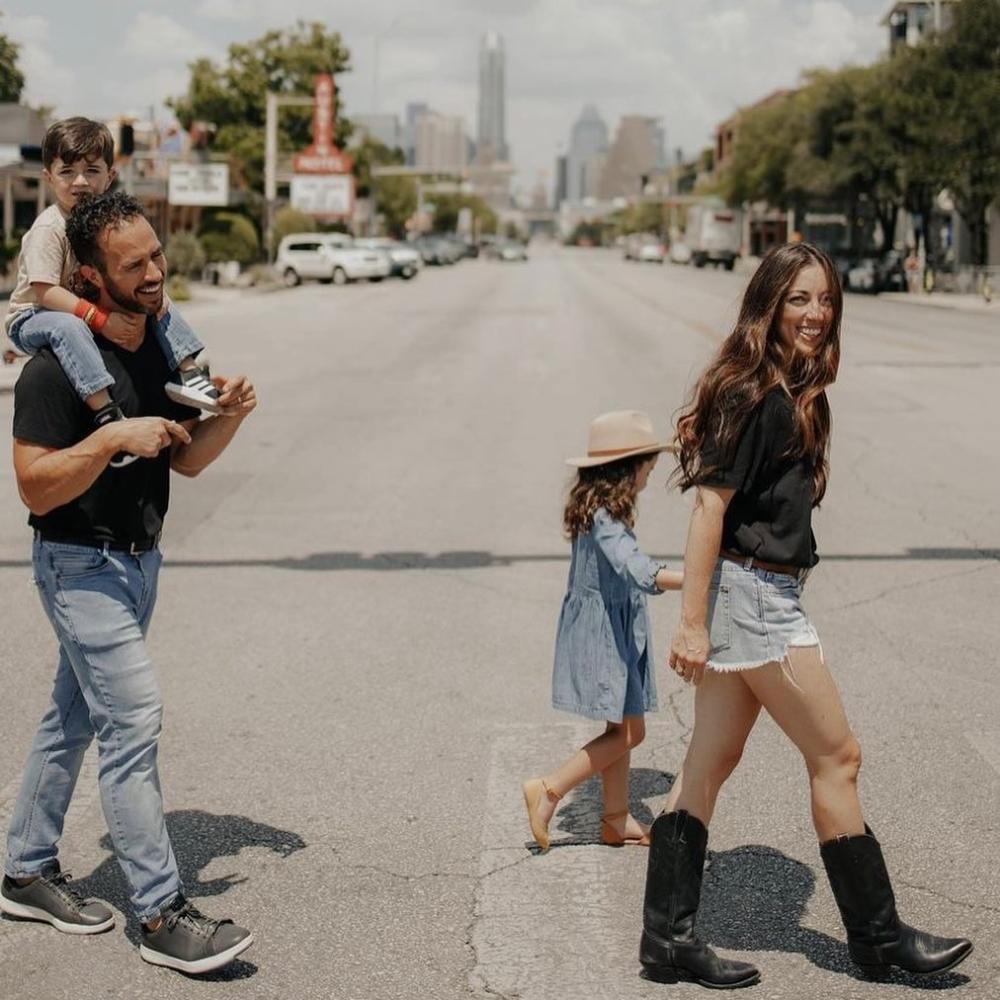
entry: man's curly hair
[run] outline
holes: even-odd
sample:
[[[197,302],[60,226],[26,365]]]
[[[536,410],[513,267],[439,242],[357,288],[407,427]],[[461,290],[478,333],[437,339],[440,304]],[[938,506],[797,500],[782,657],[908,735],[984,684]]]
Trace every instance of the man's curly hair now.
[[[120,228],[124,223],[145,216],[142,204],[135,198],[122,190],[84,199],[73,208],[66,222],[66,235],[77,261],[81,264],[94,267],[103,272],[103,259],[98,242],[100,236],[107,228]]]

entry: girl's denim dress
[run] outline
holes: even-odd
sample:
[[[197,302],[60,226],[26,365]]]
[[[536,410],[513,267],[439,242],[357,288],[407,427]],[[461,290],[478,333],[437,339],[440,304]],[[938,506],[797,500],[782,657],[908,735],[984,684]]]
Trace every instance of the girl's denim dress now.
[[[573,544],[567,592],[563,602],[558,625],[552,687],[552,707],[594,719],[621,722],[624,714],[637,714],[658,707],[645,594],[659,594],[654,580],[660,565],[640,551],[634,534],[620,522],[613,520],[603,508],[597,509],[591,531],[579,535]],[[633,696],[626,705],[630,674],[633,682]]]

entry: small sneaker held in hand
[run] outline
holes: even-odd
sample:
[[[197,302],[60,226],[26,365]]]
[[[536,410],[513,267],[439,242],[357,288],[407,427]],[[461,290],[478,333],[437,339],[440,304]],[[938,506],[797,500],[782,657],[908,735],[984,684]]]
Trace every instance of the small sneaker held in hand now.
[[[207,973],[227,965],[254,943],[252,933],[227,919],[215,920],[205,917],[184,896],[179,895],[162,910],[158,919],[142,925],[140,955],[145,961],[192,975]]]
[[[221,408],[218,402],[220,392],[201,368],[192,363],[191,367],[179,368],[165,385],[166,395],[175,402],[201,409],[214,414],[221,413]]]
[[[101,933],[110,929],[116,923],[113,911],[99,901],[86,898],[70,883],[71,874],[61,871],[57,862],[23,885],[5,875],[0,886],[0,911],[15,918],[46,922],[64,933],[85,935]]]
[[[94,425],[98,428],[113,422],[124,419],[124,415],[119,406],[112,401],[94,413]],[[112,468],[121,468],[128,465],[137,460],[139,456],[120,451],[113,456],[109,463]]]

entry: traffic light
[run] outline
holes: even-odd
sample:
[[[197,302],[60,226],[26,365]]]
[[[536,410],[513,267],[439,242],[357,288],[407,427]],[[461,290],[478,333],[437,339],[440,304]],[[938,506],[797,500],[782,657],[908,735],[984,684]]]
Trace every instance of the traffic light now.
[[[118,154],[124,156],[130,156],[134,153],[135,145],[133,124],[124,122],[119,127]]]

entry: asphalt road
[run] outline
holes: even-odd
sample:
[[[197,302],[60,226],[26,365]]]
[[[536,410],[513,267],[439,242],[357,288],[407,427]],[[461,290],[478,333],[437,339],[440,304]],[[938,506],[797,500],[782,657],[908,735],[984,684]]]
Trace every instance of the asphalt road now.
[[[194,481],[177,480],[163,548],[167,559],[151,641],[167,705],[160,760],[170,828],[190,894],[207,913],[252,926],[257,944],[226,972],[197,981],[141,963],[97,795],[95,758],[89,755],[62,845],[62,862],[122,915],[113,933],[79,940],[40,926],[0,921],[0,998],[196,998],[366,999],[482,997],[567,1000],[702,996],[696,986],[661,987],[636,977],[645,852],[598,846],[599,791],[591,782],[565,801],[553,828],[559,847],[533,855],[518,790],[522,778],[547,770],[596,730],[549,708],[550,655],[569,554],[559,529],[566,456],[583,451],[589,419],[608,408],[647,409],[662,432],[733,316],[745,280],[737,275],[626,263],[610,252],[537,249],[527,265],[475,261],[423,273],[417,280],[337,288],[314,285],[268,295],[214,292],[184,309],[210,347],[218,371],[251,373],[263,402],[223,460]],[[868,819],[885,846],[903,918],[933,931],[971,935],[978,948],[959,971],[932,984],[971,999],[1000,996],[1000,682],[998,678],[1000,559],[1000,322],[997,318],[849,297],[840,380],[830,393],[835,416],[831,486],[815,525],[823,559],[805,595],[866,756],[861,785]],[[700,930],[722,950],[759,963],[765,980],[747,996],[786,999],[896,997],[914,981],[869,984],[854,977],[811,829],[805,775],[797,754],[764,718],[717,808]],[[47,697],[55,644],[30,582],[29,534],[7,462],[0,469],[0,581],[5,597],[0,643],[0,817],[5,827],[29,740]],[[659,809],[689,734],[692,694],[661,666],[678,600],[666,594],[652,605],[662,707],[633,760],[633,810],[648,821]],[[684,546],[689,499],[664,490],[665,461],[643,499],[637,534],[649,551],[676,560]],[[0,406],[9,427],[11,395]]]

